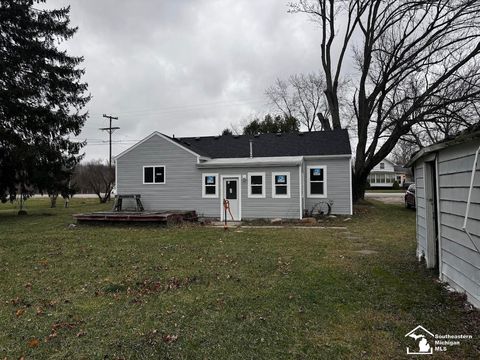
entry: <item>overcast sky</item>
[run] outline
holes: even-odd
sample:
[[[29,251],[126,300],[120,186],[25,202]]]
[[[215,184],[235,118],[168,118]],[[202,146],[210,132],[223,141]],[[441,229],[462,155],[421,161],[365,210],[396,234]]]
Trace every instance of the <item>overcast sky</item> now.
[[[104,0],[47,0],[49,8],[71,5],[71,24],[80,28],[77,34],[65,45],[71,54],[85,56],[86,80],[93,98],[88,106],[90,116],[80,138],[89,140],[85,150],[87,159],[108,158],[108,134],[97,129],[108,124],[102,117],[104,113],[120,117],[115,124],[121,128],[114,135],[114,155],[156,130],[174,136],[195,136],[219,134],[226,126],[237,125],[270,110],[263,91],[278,77],[285,78],[294,73],[319,71],[319,32],[305,16],[288,13],[287,0],[138,0],[134,1]]]

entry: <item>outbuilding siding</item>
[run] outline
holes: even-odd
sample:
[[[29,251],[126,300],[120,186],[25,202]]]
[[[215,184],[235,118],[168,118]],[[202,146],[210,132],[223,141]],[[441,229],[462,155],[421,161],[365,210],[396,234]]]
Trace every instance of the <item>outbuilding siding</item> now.
[[[426,212],[425,195],[424,178],[424,174],[423,161],[422,163],[416,164],[414,174],[415,172],[416,190],[416,209],[417,241],[417,257],[426,256]]]
[[[480,308],[480,254],[462,229],[465,214],[475,152],[480,144],[479,139],[462,144],[451,146],[440,150],[435,154],[437,158],[438,186],[439,227],[440,267],[440,278],[459,291],[466,293],[470,302]],[[425,158],[424,157],[417,160],[415,164],[415,170],[417,205],[417,237],[418,251],[426,254],[425,247],[425,211],[424,206],[423,175],[422,170]],[[467,228],[476,243],[480,246],[480,166],[477,162],[475,181],[472,193],[470,210]]]
[[[442,278],[447,281],[458,290],[465,291],[471,302],[480,308],[480,254],[462,229],[466,208],[468,192],[470,184],[474,154],[480,144],[480,141],[476,141],[456,146],[439,151],[438,156],[440,221],[442,272]],[[467,229],[480,246],[480,175],[478,171],[480,167],[477,162],[477,168],[472,195]],[[452,190],[457,190],[457,195],[463,192],[463,196],[452,197]]]

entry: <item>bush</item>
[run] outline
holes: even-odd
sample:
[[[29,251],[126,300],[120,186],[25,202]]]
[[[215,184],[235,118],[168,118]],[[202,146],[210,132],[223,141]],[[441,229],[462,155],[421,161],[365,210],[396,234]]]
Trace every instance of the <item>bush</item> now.
[[[369,189],[371,188],[371,185],[369,181],[366,182],[366,187],[364,188]]]
[[[400,188],[398,181],[395,180],[393,183],[392,188],[395,190],[399,190]]]

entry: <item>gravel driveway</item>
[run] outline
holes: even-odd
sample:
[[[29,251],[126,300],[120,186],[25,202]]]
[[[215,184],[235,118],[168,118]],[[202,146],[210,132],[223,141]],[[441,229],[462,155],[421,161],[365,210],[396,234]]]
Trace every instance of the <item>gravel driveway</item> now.
[[[371,199],[378,200],[384,203],[389,204],[403,204],[404,202],[404,193],[390,193],[370,192],[366,192],[365,196],[367,200],[368,199]]]

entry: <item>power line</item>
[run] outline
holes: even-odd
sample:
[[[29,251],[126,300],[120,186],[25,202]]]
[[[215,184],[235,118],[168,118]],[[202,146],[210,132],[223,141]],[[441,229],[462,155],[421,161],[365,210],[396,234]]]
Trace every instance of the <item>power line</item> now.
[[[260,103],[266,103],[266,101],[261,99],[253,99],[249,100],[229,101],[222,101],[185,105],[171,106],[160,108],[148,108],[132,110],[128,110],[117,113],[123,115],[135,116],[136,115],[151,113],[152,115],[164,113],[180,112],[185,111],[185,112],[198,110],[198,108],[209,107],[207,106],[224,107],[239,106],[247,104]],[[91,113],[91,115],[99,115],[99,113]]]
[[[109,115],[103,114],[103,117],[109,119],[109,127],[101,128],[100,129],[100,130],[109,132],[109,166],[111,169],[112,149],[112,133],[117,130],[121,128],[119,127],[112,127],[112,120],[118,120],[118,117],[111,116]]]

